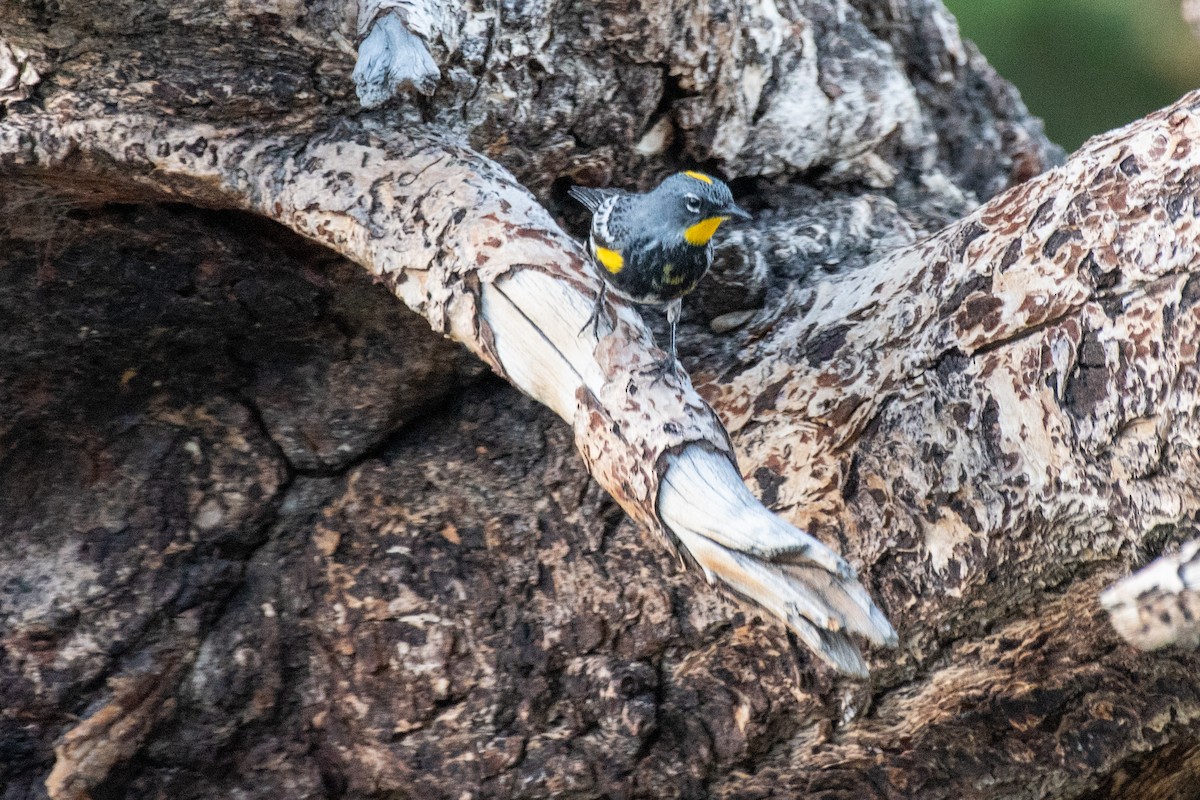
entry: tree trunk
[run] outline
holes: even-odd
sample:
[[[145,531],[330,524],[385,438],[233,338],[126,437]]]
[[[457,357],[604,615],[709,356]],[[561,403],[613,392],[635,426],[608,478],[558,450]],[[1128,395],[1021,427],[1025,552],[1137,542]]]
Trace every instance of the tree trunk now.
[[[5,797],[1186,798],[1200,777],[1200,655],[1173,649],[1141,654],[1117,638],[1097,600],[1104,586],[1193,534],[1200,501],[1197,306],[1200,96],[1090,143],[1064,164],[1017,100],[932,1],[821,0],[805,4],[430,4],[420,25],[388,4],[438,67],[366,92],[377,111],[358,110],[353,42],[370,34],[341,2],[155,3],[11,4],[0,11],[0,305],[5,325],[0,380],[0,772]],[[601,340],[576,335],[596,283],[552,213],[579,234],[582,215],[564,199],[571,182],[647,187],[672,170],[696,165],[727,177],[756,222],[725,239],[712,275],[685,303],[681,355],[696,384],[645,379],[654,341],[634,309],[619,306],[617,331]],[[736,461],[751,490],[792,525],[768,523],[742,485],[718,484],[698,516],[679,478],[702,453]],[[838,677],[791,638],[845,669],[850,632],[887,643],[870,594],[899,630],[900,649],[868,649],[869,683]],[[657,534],[718,585],[773,612],[725,599],[671,558]],[[818,588],[805,612],[771,601]]]

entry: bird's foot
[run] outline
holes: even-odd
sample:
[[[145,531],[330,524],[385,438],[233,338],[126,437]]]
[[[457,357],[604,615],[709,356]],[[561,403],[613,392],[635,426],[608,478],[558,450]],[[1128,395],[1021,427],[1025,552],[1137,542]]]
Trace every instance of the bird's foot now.
[[[600,326],[602,318],[606,319],[610,332],[615,326],[615,322],[605,301],[605,292],[602,290],[598,296],[591,313],[589,317],[577,334],[581,335],[590,327],[594,336],[598,339],[601,337]]]

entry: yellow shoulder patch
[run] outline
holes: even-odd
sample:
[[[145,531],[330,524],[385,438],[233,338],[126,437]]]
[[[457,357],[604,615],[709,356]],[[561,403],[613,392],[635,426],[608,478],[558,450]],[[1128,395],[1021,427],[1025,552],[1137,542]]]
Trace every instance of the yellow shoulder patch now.
[[[595,252],[596,258],[610,273],[615,274],[619,272],[624,266],[624,257],[617,251],[599,246],[595,246]]]
[[[685,171],[684,174],[690,177],[708,184],[712,184],[713,180],[711,177],[703,173],[695,171]]]
[[[687,228],[684,233],[685,241],[689,244],[695,246],[707,245],[722,222],[729,218],[724,216],[717,216],[704,219]]]

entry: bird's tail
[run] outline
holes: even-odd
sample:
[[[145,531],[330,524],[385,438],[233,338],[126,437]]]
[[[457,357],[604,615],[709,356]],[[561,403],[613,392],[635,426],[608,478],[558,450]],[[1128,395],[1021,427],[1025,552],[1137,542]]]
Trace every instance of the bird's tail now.
[[[587,208],[590,212],[595,213],[607,197],[611,196],[613,192],[608,190],[586,187],[576,185],[570,187],[568,191],[569,195]]]

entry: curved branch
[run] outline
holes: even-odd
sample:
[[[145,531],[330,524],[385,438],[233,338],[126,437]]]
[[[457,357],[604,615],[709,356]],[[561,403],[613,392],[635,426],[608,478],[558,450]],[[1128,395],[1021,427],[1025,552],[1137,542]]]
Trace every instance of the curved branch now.
[[[0,166],[9,169],[67,169],[112,179],[107,197],[137,192],[207,205],[246,208],[275,219],[371,269],[436,330],[463,343],[501,375],[569,421],[589,470],[632,518],[664,534],[715,583],[777,615],[827,662],[850,675],[865,676],[866,667],[848,634],[860,634],[874,643],[895,645],[897,636],[842,558],[808,534],[779,520],[751,495],[733,465],[732,449],[721,422],[685,379],[660,380],[652,367],[662,358],[641,318],[628,306],[616,304],[613,330],[598,340],[585,328],[596,286],[581,249],[504,169],[469,150],[428,132],[404,136],[368,122],[305,130],[271,138],[203,125],[176,124],[135,116],[60,121],[47,116],[11,117],[0,125]]]
[[[1091,142],[1064,165],[994,198],[962,221],[859,271],[816,286],[795,302],[807,311],[783,310],[780,323],[741,355],[742,371],[704,391],[734,433],[743,460],[772,467],[780,505],[811,525],[848,526],[849,547],[869,563],[884,551],[913,553],[915,567],[891,599],[926,626],[944,614],[922,588],[953,572],[950,591],[971,591],[1007,604],[1021,600],[989,577],[1005,559],[1022,557],[1015,535],[1045,532],[1044,547],[1067,546],[1062,525],[1111,553],[1158,525],[1181,523],[1200,510],[1200,487],[1195,480],[1196,337],[1200,332],[1194,277],[1200,258],[1196,195],[1200,182],[1200,94],[1193,93],[1166,110]],[[889,439],[875,440],[871,425],[886,417]],[[1076,551],[1053,556],[1071,561],[1083,557]]]
[[[1195,668],[1188,659],[1151,659],[1117,646],[1095,600],[1126,554],[1151,538],[1193,530],[1200,504],[1200,148],[1200,93],[1189,94],[1172,107],[1088,143],[1064,165],[998,196],[955,225],[860,270],[818,285],[775,316],[782,321],[741,352],[742,372],[704,389],[730,425],[745,461],[764,466],[783,506],[804,523],[839,527],[848,552],[873,565],[878,596],[907,633],[893,674],[906,687],[875,708],[870,719],[809,751],[806,740],[749,781],[729,778],[715,796],[738,797],[754,791],[817,795],[824,770],[838,771],[838,792],[871,795],[893,770],[904,777],[904,796],[962,798],[989,786],[1000,796],[1023,796],[1034,777],[1042,787],[1078,783],[1081,775],[1109,774],[1124,759],[1194,733],[1195,695],[1187,689],[1146,692],[1159,676],[1168,687]],[[1172,604],[1184,622],[1193,606],[1191,565],[1166,582],[1174,563],[1165,563],[1106,597],[1118,629],[1147,643],[1167,638],[1139,628],[1142,609]],[[978,748],[963,743],[1005,729],[1006,746],[980,764]],[[1091,711],[1120,696],[1122,726],[1101,730],[1106,712]],[[1045,787],[1029,796],[1063,796]],[[888,750],[883,769],[872,754]]]
[[[745,660],[732,630],[704,645],[721,657],[656,658],[641,667],[662,672],[631,705],[607,706],[598,739],[559,761],[541,743],[573,748],[594,729],[535,719],[528,737],[476,722],[495,719],[506,685],[486,682],[487,708],[472,718],[430,700],[431,713],[458,720],[393,748],[364,750],[373,768],[394,752],[396,769],[436,737],[464,758],[430,767],[451,785],[488,758],[531,774],[608,762],[622,744],[649,782],[634,791],[670,795],[687,776],[704,775],[711,796],[1059,797],[1089,791],[1149,751],[1194,740],[1196,653],[1151,657],[1117,645],[1094,600],[1132,552],[1189,529],[1200,509],[1197,240],[1197,97],[1089,145],[1066,166],[1021,186],[937,235],[853,271],[858,253],[824,284],[797,288],[799,268],[849,252],[802,237],[796,228],[832,216],[787,202],[794,187],[773,187],[777,227],[745,230],[744,239],[791,297],[750,319],[735,355],[736,332],[718,342],[720,381],[704,388],[732,422],[751,473],[797,523],[835,530],[846,553],[871,566],[872,590],[904,624],[907,645],[870,690],[838,698],[827,681],[805,692],[756,644]],[[128,65],[117,48],[103,95],[72,76],[96,74],[88,61],[35,95],[39,118],[24,104],[0,125],[3,164],[46,166],[101,198],[164,197],[257,209],[369,265],[416,308],[569,419],[598,478],[644,523],[665,526],[693,560],[735,591],[767,598],[844,669],[858,669],[838,637],[858,626],[889,638],[838,558],[764,512],[736,478],[725,437],[688,387],[645,386],[637,367],[657,358],[636,315],[622,308],[620,333],[599,343],[576,334],[594,286],[577,251],[503,171],[447,139],[357,124],[319,131],[296,114],[281,134],[245,131],[154,119],[249,119],[244,106],[212,106],[209,93],[189,91],[163,115],[97,118],[101,113],[158,103],[155,82],[127,92]],[[544,187],[562,174],[651,175],[674,128],[671,152],[717,159],[733,172],[790,175],[814,163],[890,189],[866,202],[857,187],[821,187],[863,213],[850,237],[874,254],[925,225],[1042,168],[1047,149],[1015,99],[962,43],[938,3],[834,2],[717,17],[705,3],[682,17],[648,4],[602,20],[594,29],[515,22],[485,37],[478,12],[460,53],[475,77],[443,85],[478,151],[496,152]],[[661,74],[668,114],[652,90],[644,107],[611,98],[618,76]],[[565,44],[591,55],[549,81],[536,69]],[[293,112],[295,81],[268,95],[270,115]],[[68,750],[106,771],[82,746],[104,727],[83,726]],[[226,91],[255,102],[261,70]],[[471,620],[446,620],[447,639],[473,636]],[[729,491],[721,508],[704,515],[713,484]],[[672,742],[673,714],[698,723]],[[349,791],[384,791],[371,772]],[[562,141],[598,121],[592,142]],[[135,727],[116,744],[136,749],[144,731]],[[623,684],[615,673],[577,691]],[[894,220],[870,219],[873,206],[889,206]],[[87,41],[66,52],[110,52]],[[143,47],[144,38],[120,36],[119,47]],[[789,254],[808,254],[809,264],[783,264]],[[425,791],[405,776],[398,791]],[[529,791],[562,794],[561,782]],[[633,733],[610,733],[630,719]]]

